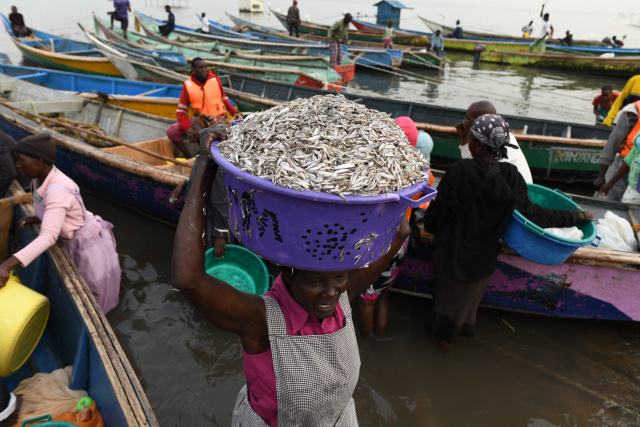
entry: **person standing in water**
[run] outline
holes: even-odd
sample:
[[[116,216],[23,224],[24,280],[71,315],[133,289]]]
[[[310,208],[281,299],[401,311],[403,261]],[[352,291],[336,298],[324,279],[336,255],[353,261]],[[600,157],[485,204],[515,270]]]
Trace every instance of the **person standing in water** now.
[[[359,377],[360,358],[351,313],[350,301],[358,297],[381,273],[401,247],[410,231],[407,221],[403,220],[387,254],[365,268],[348,271],[316,272],[283,267],[271,290],[263,296],[242,292],[227,283],[207,274],[204,267],[205,251],[202,239],[206,219],[204,210],[208,201],[208,192],[218,168],[210,156],[209,145],[213,139],[226,140],[227,126],[219,122],[201,133],[209,132],[201,140],[200,154],[195,161],[192,188],[188,196],[177,227],[172,262],[172,283],[214,325],[239,336],[243,350],[244,368],[247,382],[238,395],[233,413],[232,426],[357,426],[357,419],[352,395]]]
[[[468,135],[468,144],[472,158],[456,162],[447,171],[438,185],[438,195],[426,211],[423,229],[435,234],[433,258],[433,265],[435,278],[434,303],[425,325],[430,335],[436,339],[443,350],[450,350],[458,336],[470,337],[474,335],[477,310],[488,283],[495,269],[500,248],[500,237],[516,209],[528,219],[541,227],[564,227],[586,223],[594,218],[590,214],[579,209],[571,210],[547,209],[533,203],[528,198],[527,185],[514,165],[499,161],[507,156],[506,146],[511,145],[509,124],[501,117],[495,114],[484,114],[472,121]]]

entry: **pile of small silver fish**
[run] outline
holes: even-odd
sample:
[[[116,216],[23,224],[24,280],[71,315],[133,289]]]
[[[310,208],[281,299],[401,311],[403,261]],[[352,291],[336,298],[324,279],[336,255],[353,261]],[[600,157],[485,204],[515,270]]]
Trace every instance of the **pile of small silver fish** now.
[[[320,95],[309,98],[300,98],[248,116],[243,122],[231,128],[227,140],[219,144],[221,154],[241,170],[271,181],[279,186],[300,191],[308,190],[333,194],[341,196],[354,195],[372,196],[401,190],[428,179],[428,175],[422,171],[430,166],[424,156],[409,144],[404,132],[388,114],[369,109],[339,95]]]

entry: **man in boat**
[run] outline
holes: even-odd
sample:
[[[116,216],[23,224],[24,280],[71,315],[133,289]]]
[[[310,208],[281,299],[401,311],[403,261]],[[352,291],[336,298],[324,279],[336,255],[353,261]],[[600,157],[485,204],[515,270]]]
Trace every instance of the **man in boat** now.
[[[573,36],[568,29],[566,32],[566,36],[562,39],[558,41],[557,45],[571,47],[573,44]]]
[[[528,24],[523,27],[521,31],[523,32],[523,38],[529,38],[533,31],[533,20],[531,20]]]
[[[131,6],[129,0],[114,0],[114,7],[115,11],[109,12],[108,13],[111,17],[111,29],[113,29],[114,21],[115,19],[121,23],[121,28],[123,32],[124,38],[127,39],[128,19],[128,14],[131,10]]]
[[[168,18],[164,21],[166,24],[158,27],[161,35],[164,37],[168,36],[174,29],[175,27],[175,17],[172,11],[170,6],[166,5],[165,10],[168,14]]]
[[[543,4],[540,15],[543,19],[541,30],[539,36],[529,47],[529,52],[533,53],[535,51],[536,53],[543,54],[546,48],[546,39],[552,35],[554,31],[553,27],[549,20],[549,14],[544,12],[544,4]]]
[[[335,66],[340,66],[342,63],[342,44],[347,44],[348,38],[349,23],[351,22],[353,16],[349,13],[346,13],[343,19],[339,20],[332,25],[329,30],[327,36],[329,40],[330,52],[330,63]]]
[[[602,123],[607,116],[617,98],[620,96],[620,92],[614,91],[610,85],[604,85],[601,90],[601,94],[597,95],[594,99],[592,103],[593,107],[593,111],[595,115],[596,119],[596,123]]]
[[[616,99],[603,122],[603,125],[610,126],[620,110],[627,105],[640,100],[640,75],[636,75],[629,79],[625,85],[619,97]]]
[[[292,6],[288,10],[286,19],[288,28],[289,30],[289,34],[292,38],[294,36],[299,38],[299,34],[298,30],[301,19],[300,21],[299,9],[297,7],[297,2],[298,1],[294,0]]]
[[[631,151],[636,137],[640,131],[639,111],[640,101],[626,105],[616,116],[613,122],[614,127],[602,151],[598,160],[600,167],[599,176],[592,182],[596,188],[601,191],[606,182],[611,181],[614,175],[620,168]],[[599,193],[596,197],[620,202],[628,185],[628,178],[626,175],[620,177],[610,189],[605,193]]]
[[[602,40],[602,43],[604,43],[611,47],[621,47],[625,44],[622,41],[617,39],[617,36],[614,35],[612,38],[606,37]]]
[[[463,30],[460,24],[460,20],[457,20],[456,22],[456,26],[452,34],[451,35],[452,38],[461,39],[463,38]]]
[[[11,6],[11,14],[9,15],[9,19],[11,24],[11,28],[14,33],[16,37],[23,37],[32,35],[32,30],[26,27],[23,16],[22,14],[18,13],[16,6]]]
[[[436,30],[435,34],[432,36],[431,40],[431,44],[430,51],[435,53],[437,56],[441,56],[444,50],[444,39],[442,35],[440,30]]]
[[[192,125],[188,115],[189,106],[194,111],[205,115],[225,117],[228,111],[230,115],[242,114],[231,103],[225,94],[223,87],[217,75],[207,69],[207,63],[201,58],[194,58],[191,63],[192,75],[184,82],[176,114],[178,122],[170,126],[167,130],[167,135],[179,151],[187,158],[193,157],[185,145],[182,139]]]
[[[477,118],[486,114],[496,114],[496,110],[493,104],[488,101],[478,101],[470,105],[466,112],[465,119],[455,126],[456,130],[460,137],[460,150],[462,159],[472,158],[468,143],[471,126]],[[510,146],[507,146],[507,157],[500,160],[502,162],[512,163],[519,171],[526,183],[532,183],[532,177],[528,163],[518,144],[513,132],[510,132]]]
[[[209,28],[210,24],[208,18],[207,18],[205,13],[203,12],[201,15],[201,22],[202,24],[200,30],[199,28],[199,32],[201,32],[207,34],[209,33]]]

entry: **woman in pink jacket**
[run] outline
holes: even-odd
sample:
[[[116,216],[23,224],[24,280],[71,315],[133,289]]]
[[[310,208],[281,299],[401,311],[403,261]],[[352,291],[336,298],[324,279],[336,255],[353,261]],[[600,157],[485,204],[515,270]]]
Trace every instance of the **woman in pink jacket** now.
[[[71,256],[105,314],[118,304],[121,274],[114,236],[111,231],[112,225],[86,210],[77,185],[53,165],[56,159],[56,146],[48,134],[28,136],[19,141],[14,151],[17,159],[16,165],[19,172],[32,180],[31,189],[36,216],[24,217],[18,225],[28,228],[37,223],[42,223],[38,237],[21,250],[0,264],[0,288],[6,284],[11,270],[19,265],[26,266],[52,246],[59,240]]]

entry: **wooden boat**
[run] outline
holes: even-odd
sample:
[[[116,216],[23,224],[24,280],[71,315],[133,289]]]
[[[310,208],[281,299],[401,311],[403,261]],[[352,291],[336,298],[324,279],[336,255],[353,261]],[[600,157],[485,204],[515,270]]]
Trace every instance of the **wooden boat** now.
[[[175,119],[176,110],[181,92],[181,85],[153,83],[79,74],[47,69],[9,65],[0,65],[0,73],[55,90],[69,92],[81,97],[108,103],[124,108],[168,118]],[[102,94],[110,95],[105,100]]]
[[[522,258],[503,245],[496,270],[493,274],[481,303],[485,307],[557,317],[640,322],[640,254],[590,247],[581,247],[562,264],[553,266],[542,265]],[[433,247],[427,234],[423,232],[419,254],[408,254],[392,289],[402,293],[427,297],[432,296],[434,284],[432,261]],[[605,211],[611,211],[627,220],[633,225],[637,225],[640,218],[640,206],[607,201],[572,195],[573,201],[592,213],[597,218],[603,218]]]
[[[508,115],[504,115],[517,135],[521,147],[536,178],[570,180],[592,180],[600,167],[597,161],[611,130],[601,126],[585,125]],[[434,148],[431,156],[434,167],[444,169],[452,162],[460,158],[459,141],[454,125],[465,118],[465,110],[384,98],[371,97],[345,93],[345,97],[377,110],[389,113],[392,117],[407,116],[412,118],[419,128],[428,132],[434,140]],[[293,99],[309,97],[327,92],[313,89],[276,83],[247,77],[232,73],[222,73],[223,83],[237,90],[258,96],[263,99],[285,102]],[[241,108],[246,108],[241,101],[238,101]]]
[[[74,389],[84,389],[94,399],[106,427],[137,426],[159,426],[155,416],[136,375],[107,320],[88,287],[68,254],[59,245],[55,245],[28,266],[16,270],[23,284],[48,297],[51,304],[49,319],[43,335],[28,361],[16,372],[3,380],[11,392],[24,379],[32,377],[36,373],[49,373],[57,369],[71,365],[73,369],[70,387]],[[23,247],[37,237],[37,231],[18,227],[18,219],[35,213],[31,202],[17,205],[12,209],[13,213],[4,211],[3,215],[13,215],[11,234],[19,247]],[[15,200],[26,195],[15,181],[8,194]]]
[[[429,40],[425,35],[406,34],[400,33],[394,39],[398,45],[417,46],[429,46]],[[299,32],[303,34],[312,34],[326,37],[330,26],[317,24],[307,21],[302,21],[299,26]],[[350,40],[355,40],[375,42],[380,42],[381,38],[379,33],[355,31],[349,31],[348,38]],[[270,8],[271,14],[272,12],[285,28],[288,28],[286,22],[286,15],[278,12]]]
[[[365,42],[356,40],[349,43],[348,50],[349,56],[356,60],[356,64],[367,65],[379,65],[383,60],[377,58],[370,64],[360,58],[364,56],[365,60],[371,53],[371,48],[384,50],[390,53],[394,57],[401,57],[401,65],[430,68],[436,67],[439,68],[443,67],[446,61],[446,57],[440,57],[419,47],[405,46],[398,49],[386,49],[383,43],[379,42]],[[232,15],[227,12],[226,14],[236,25],[246,27],[257,33],[279,36],[286,39],[290,39],[293,42],[298,42],[302,39],[322,43],[326,42],[326,36],[318,36],[309,34],[305,34],[298,38],[289,37],[288,33],[278,30],[253,23]],[[402,51],[401,55],[394,53],[397,50]],[[391,62],[391,65],[395,65],[398,60]]]
[[[194,31],[182,31],[180,35],[168,36],[174,40],[183,37],[188,36],[191,41],[213,41],[237,48],[244,49],[257,49],[273,53],[278,52],[299,55],[316,55],[329,56],[330,50],[328,44],[289,38],[269,36],[246,38],[236,38],[210,34],[205,36]],[[403,56],[401,51],[370,48],[357,48],[354,55],[349,55],[349,59],[343,67],[352,61],[360,65],[370,65],[382,67],[389,67],[401,65]],[[139,24],[147,36],[155,40],[166,42],[168,39],[159,35],[157,28],[158,22],[140,13],[135,13]],[[351,50],[344,45],[342,54],[348,54]],[[336,69],[340,74],[345,72]]]
[[[546,44],[546,48],[547,52],[556,53],[575,54],[598,55],[596,56],[604,55],[614,57],[624,57],[633,56],[637,57],[640,56],[640,49],[632,48],[626,48],[606,46],[563,46]]]
[[[522,37],[487,32],[475,31],[464,29],[464,39],[479,40],[486,41],[490,40],[511,41],[526,43],[531,43],[535,38],[531,37],[526,39]],[[419,16],[417,17],[433,32],[440,30],[443,36],[453,33],[454,27],[444,25]],[[574,46],[597,46],[602,47],[606,44],[596,40],[574,40]],[[555,44],[560,40],[551,38],[546,43]]]
[[[227,62],[213,62],[208,59],[207,63],[217,70],[224,69],[277,81],[281,81],[297,85],[301,85],[337,91],[341,90],[343,83],[341,76],[326,62],[319,61],[324,67],[320,66],[316,67],[312,65],[307,66],[288,64],[281,62],[259,61],[254,58],[247,57],[243,58],[234,57]],[[152,59],[141,57],[134,52],[124,51],[119,47],[110,42],[104,42],[85,31],[85,36],[92,42],[94,46],[112,61],[122,72],[128,78],[138,80],[145,80],[163,83],[178,83],[173,70],[157,66]],[[183,82],[188,76],[184,75],[180,78]],[[154,73],[148,73],[151,69]],[[183,69],[182,71],[191,71]]]
[[[113,77],[122,77],[121,73],[109,60],[94,49],[92,45],[52,35],[35,30],[33,37],[16,39],[14,36],[7,18],[1,13],[2,20],[6,30],[12,37],[12,41],[22,53],[25,61],[38,66],[86,74],[92,74]]]
[[[640,71],[640,56],[634,57],[606,58],[593,56],[552,53],[541,54],[525,52],[487,51],[481,54],[480,60],[484,62],[503,63],[513,65],[531,66],[547,68],[583,71],[598,74],[629,76],[637,75]]]
[[[329,57],[322,56],[277,54],[261,50],[251,50],[243,51],[227,45],[222,45],[216,42],[208,42],[189,44],[167,40],[167,43],[161,43],[151,38],[134,33],[129,33],[129,40],[125,40],[121,35],[110,29],[94,15],[94,22],[96,27],[102,34],[106,34],[106,39],[118,46],[132,48],[141,46],[137,42],[142,42],[145,47],[153,46],[154,48],[181,53],[190,60],[197,57],[210,61],[220,63],[227,63],[239,65],[243,62],[247,65],[269,68],[273,64],[282,64],[288,67],[295,66],[332,69],[336,71],[345,85],[352,80],[355,74],[355,64],[350,60],[345,61],[342,66],[332,66],[329,62]],[[218,51],[221,47],[224,51]]]
[[[166,128],[176,121],[81,99],[75,96],[7,76],[0,76],[0,83],[11,104],[0,99],[0,128],[15,138],[20,139],[31,134],[48,132],[58,146],[56,166],[84,189],[159,219],[176,223],[180,212],[168,200],[173,189],[188,177],[193,160],[182,162],[174,158],[173,145],[166,137]],[[65,135],[49,127],[50,119],[35,120],[32,113],[28,118],[13,111],[10,107],[18,107],[33,112],[62,114],[64,118],[83,123],[95,123],[113,138],[93,136],[87,131],[73,130],[77,137]],[[60,120],[53,125],[56,129],[64,129],[65,123]],[[115,144],[118,140],[136,145],[132,147]],[[92,143],[84,142],[81,138]]]

